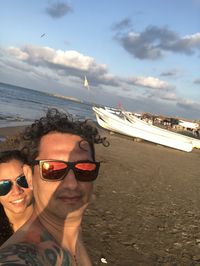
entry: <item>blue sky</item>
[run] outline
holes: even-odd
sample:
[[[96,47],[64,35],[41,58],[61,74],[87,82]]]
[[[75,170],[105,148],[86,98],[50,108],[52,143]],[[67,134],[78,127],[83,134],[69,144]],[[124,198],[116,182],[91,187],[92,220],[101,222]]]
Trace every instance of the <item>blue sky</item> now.
[[[121,103],[126,110],[138,112],[150,112],[154,114],[161,114],[196,119],[200,119],[200,73],[199,69],[200,57],[200,0],[171,0],[167,1],[155,0],[142,0],[138,1],[128,0],[103,0],[99,1],[91,0],[56,1],[52,0],[33,1],[21,0],[0,0],[0,81],[24,87],[77,98],[81,100],[90,100],[106,105],[115,106]],[[83,79],[86,74],[90,87],[90,91],[83,87]]]

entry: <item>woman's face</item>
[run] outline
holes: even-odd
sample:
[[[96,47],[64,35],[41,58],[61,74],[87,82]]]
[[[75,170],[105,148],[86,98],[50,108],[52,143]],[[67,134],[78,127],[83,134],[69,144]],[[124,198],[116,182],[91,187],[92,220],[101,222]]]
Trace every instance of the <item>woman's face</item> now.
[[[25,211],[26,207],[30,205],[32,202],[32,190],[29,188],[25,188],[21,187],[15,182],[17,178],[18,177],[23,174],[23,163],[17,160],[13,159],[8,162],[4,163],[0,163],[0,181],[4,180],[8,180],[13,181],[13,184],[11,189],[6,195],[0,196],[0,202],[3,206],[6,213],[10,213],[17,214],[22,213]]]

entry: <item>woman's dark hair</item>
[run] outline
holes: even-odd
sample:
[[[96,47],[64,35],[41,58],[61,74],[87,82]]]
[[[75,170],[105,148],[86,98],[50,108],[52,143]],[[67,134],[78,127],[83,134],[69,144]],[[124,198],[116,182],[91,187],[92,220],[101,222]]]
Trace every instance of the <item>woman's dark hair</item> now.
[[[14,231],[11,224],[10,223],[8,217],[7,217],[2,204],[0,204],[0,246],[11,237],[14,232]]]
[[[5,212],[2,204],[0,202],[0,246],[14,233],[13,229]],[[19,161],[23,163],[26,163],[26,159],[19,150],[8,150],[6,151],[0,152],[0,164],[10,162],[11,160],[15,160]]]
[[[24,132],[22,132],[21,139],[22,137],[23,146],[22,151],[26,154],[29,164],[38,156],[39,150],[40,141],[42,137],[50,132],[56,132],[73,134],[80,136],[84,140],[88,142],[90,147],[93,160],[95,160],[95,155],[94,144],[102,143],[104,146],[108,146],[108,142],[105,137],[101,138],[96,127],[95,127],[89,123],[89,120],[82,121],[74,119],[71,114],[63,113],[54,108],[48,110],[45,116],[36,121],[30,126],[26,127]]]
[[[2,163],[6,163],[12,160],[17,160],[23,163],[26,163],[26,158],[24,154],[19,150],[8,150],[0,152],[0,164]]]

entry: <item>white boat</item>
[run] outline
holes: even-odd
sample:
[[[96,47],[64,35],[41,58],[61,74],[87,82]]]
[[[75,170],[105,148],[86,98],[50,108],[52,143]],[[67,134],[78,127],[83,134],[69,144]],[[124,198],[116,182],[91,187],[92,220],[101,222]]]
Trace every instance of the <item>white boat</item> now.
[[[104,108],[92,107],[96,115],[97,121],[99,125],[106,129],[126,135],[143,139],[152,142],[166,146],[176,149],[188,152],[191,152],[193,148],[200,148],[200,140],[192,138],[173,132],[151,125],[135,117],[131,116],[129,112],[115,112],[115,110],[111,110],[108,108]]]
[[[139,119],[136,117],[130,112],[122,112],[127,119],[132,123],[134,124],[137,123],[137,127],[141,128],[142,129],[147,129],[148,127],[148,131],[153,133],[156,134],[161,134],[167,136],[167,137],[176,139],[186,141],[192,142],[193,146],[193,148],[200,148],[200,140],[184,135],[171,131],[161,128],[158,127],[151,124],[151,125],[140,119]]]

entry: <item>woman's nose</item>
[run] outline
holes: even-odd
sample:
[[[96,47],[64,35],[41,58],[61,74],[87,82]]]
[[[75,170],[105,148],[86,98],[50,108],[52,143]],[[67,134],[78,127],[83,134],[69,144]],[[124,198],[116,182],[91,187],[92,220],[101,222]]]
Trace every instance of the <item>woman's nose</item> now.
[[[12,187],[12,194],[18,195],[23,193],[23,188],[22,188],[15,183],[14,183]]]

